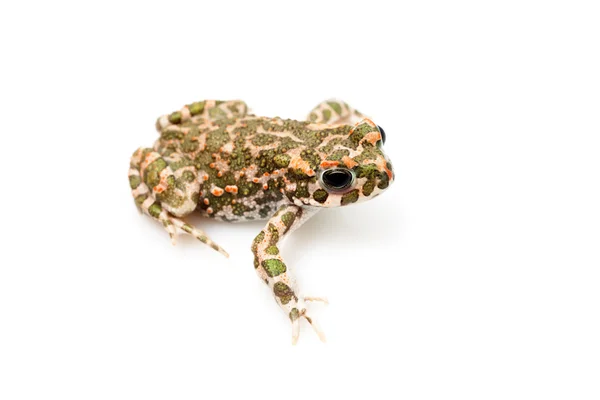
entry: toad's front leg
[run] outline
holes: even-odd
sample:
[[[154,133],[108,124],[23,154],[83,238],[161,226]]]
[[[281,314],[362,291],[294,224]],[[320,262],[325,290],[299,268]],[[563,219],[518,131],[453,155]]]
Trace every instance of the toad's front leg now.
[[[252,250],[255,256],[254,265],[258,275],[271,289],[278,303],[292,322],[292,341],[294,345],[297,341],[299,334],[299,320],[302,316],[312,325],[321,340],[325,342],[325,337],[314,321],[307,313],[305,302],[310,301],[321,301],[326,302],[326,298],[302,296],[298,295],[294,279],[281,256],[279,246],[285,236],[298,227],[312,215],[314,211],[293,205],[283,205],[269,221],[265,227],[255,238],[252,246]]]

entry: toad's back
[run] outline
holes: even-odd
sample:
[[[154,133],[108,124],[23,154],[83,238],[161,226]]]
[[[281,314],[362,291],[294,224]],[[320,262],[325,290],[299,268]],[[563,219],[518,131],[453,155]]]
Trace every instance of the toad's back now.
[[[329,125],[285,119],[258,117],[251,115],[229,115],[219,108],[211,108],[221,111],[206,115],[191,116],[183,120],[179,115],[166,117],[172,121],[162,126],[160,119],[157,124],[161,136],[153,147],[166,161],[176,176],[178,168],[194,166],[199,187],[197,209],[205,215],[228,221],[238,221],[269,218],[283,201],[306,200],[310,197],[308,186],[316,183],[316,169],[326,159],[333,162],[349,155],[347,150],[328,156],[334,146],[348,136],[351,126],[345,125]]]

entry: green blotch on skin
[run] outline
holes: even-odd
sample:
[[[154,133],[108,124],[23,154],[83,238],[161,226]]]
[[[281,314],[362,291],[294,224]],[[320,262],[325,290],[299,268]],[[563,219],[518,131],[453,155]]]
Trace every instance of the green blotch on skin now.
[[[181,146],[181,151],[185,153],[189,153],[197,151],[199,147],[199,145],[198,141],[194,140],[189,140],[192,138],[186,137],[184,141]]]
[[[315,191],[313,195],[314,200],[320,203],[324,203],[327,199],[329,195],[329,193],[322,189],[319,189]]]
[[[255,238],[253,241],[253,243],[251,249],[253,253],[256,253],[258,245],[264,240],[265,236],[265,232],[263,231],[261,231]]]
[[[275,255],[279,254],[279,250],[277,246],[270,246],[265,249],[265,252],[270,255]]]
[[[276,245],[279,240],[279,232],[276,226],[269,222],[268,229],[271,235],[270,244],[271,245]]]
[[[306,181],[301,181],[297,183],[297,185],[296,190],[294,194],[296,198],[305,198],[310,196],[310,194],[308,190],[308,185]]]
[[[191,171],[188,170],[183,172],[180,179],[181,179],[186,182],[190,183],[194,181],[196,179],[196,175]]]
[[[389,185],[389,178],[387,174],[388,173],[381,173],[380,181],[378,185],[376,186],[380,189],[386,189]]]
[[[343,114],[342,113],[342,109],[340,104],[336,102],[327,102],[328,105],[339,115]]]
[[[242,137],[235,140],[234,145],[234,149],[230,156],[230,165],[231,169],[235,171],[240,170],[245,167],[249,167],[253,162],[250,148],[244,148],[244,141],[243,137]]]
[[[323,120],[325,121],[329,121],[331,117],[332,114],[330,110],[326,109],[322,111],[323,116]]]
[[[131,189],[136,189],[141,183],[141,179],[139,175],[133,175],[129,176],[129,182]]]
[[[286,272],[287,269],[285,264],[281,261],[276,259],[267,259],[262,262],[262,266],[266,272],[269,277],[275,277],[281,274]]]
[[[205,103],[204,101],[200,102],[196,102],[189,105],[188,108],[192,116],[202,113],[204,109]]]
[[[367,142],[363,142],[363,151],[353,159],[361,165],[365,160],[374,160],[379,156],[383,154],[380,148],[371,144]]]
[[[278,149],[279,153],[284,153],[290,150],[298,147],[302,145],[302,143],[288,137],[282,137],[284,138],[280,138],[280,145]]]
[[[352,133],[347,139],[345,144],[349,147],[356,149],[359,143],[365,136],[367,134],[376,130],[378,128],[374,128],[367,123],[362,123],[355,127],[354,128]],[[367,146],[366,142],[363,146]]]
[[[286,232],[288,231],[293,224],[296,218],[296,214],[292,212],[287,212],[281,216],[281,219],[286,228]]]
[[[343,195],[341,201],[341,205],[344,206],[353,203],[357,201],[359,197],[359,193],[358,189],[355,189]]]
[[[240,111],[237,103],[232,103],[228,105],[227,104],[227,108],[234,114],[240,114]]]
[[[161,132],[161,139],[166,140],[175,140],[173,139],[182,140],[184,136],[183,132],[173,130],[165,130]]]
[[[266,134],[257,134],[251,141],[252,144],[256,146],[264,146],[272,143],[276,140],[275,139],[272,135]]]
[[[363,194],[363,195],[368,196],[372,193],[375,187],[375,179],[371,179],[364,183],[362,190]]]
[[[185,200],[185,197],[178,195],[176,189],[176,184],[174,176],[171,175],[167,177],[167,188],[163,192],[156,195],[156,198],[163,203],[167,204],[173,208],[177,208],[182,206]]]
[[[184,224],[181,229],[187,233],[191,234],[193,230],[192,226],[191,226],[188,224]]]
[[[314,113],[310,113],[309,118],[310,121],[312,122],[316,121],[318,117],[317,118],[317,114],[313,112]]]
[[[291,157],[286,154],[277,154],[277,155],[273,157],[273,161],[276,167],[279,168],[284,168],[288,167],[289,163],[290,163]]]
[[[330,154],[327,158],[327,160],[336,161],[340,162],[345,156],[349,156],[350,152],[346,149],[342,149],[344,150],[337,150]]]
[[[213,152],[219,152],[220,148],[231,140],[228,132],[224,128],[218,129],[220,130],[211,131],[207,138],[206,143],[206,148],[205,153],[209,158]],[[214,108],[210,111],[215,110]]]
[[[177,111],[169,115],[168,119],[170,120],[168,121],[174,124],[177,124],[181,122],[181,116],[182,118],[181,112]]]
[[[138,207],[140,207],[148,197],[148,195],[146,194],[141,194],[135,198],[135,202]]]
[[[148,213],[153,217],[157,219],[162,211],[162,208],[159,203],[154,202],[150,207],[149,206]]]
[[[188,166],[193,165],[189,159],[185,158],[184,159],[177,161],[173,162],[170,164],[169,165],[172,171],[176,171],[181,168]],[[167,154],[162,152],[163,156],[167,156]]]
[[[160,173],[163,169],[167,167],[167,164],[164,159],[158,158],[147,167],[145,171],[145,181],[148,186],[153,187],[157,185],[160,181]]]
[[[294,308],[290,311],[289,316],[290,320],[293,321],[297,320],[299,317],[299,310],[296,308]]]
[[[357,178],[362,178],[364,177],[369,179],[373,179],[376,177],[378,177],[380,173],[379,170],[375,164],[364,164],[366,165],[361,165],[356,168],[356,172]]]
[[[210,118],[215,119],[222,119],[227,117],[227,114],[221,109],[216,107],[209,109],[209,114]]]
[[[275,296],[279,298],[282,304],[286,304],[290,302],[293,297],[295,297],[295,293],[293,291],[289,286],[282,282],[277,282],[274,284],[273,291],[275,295]]]

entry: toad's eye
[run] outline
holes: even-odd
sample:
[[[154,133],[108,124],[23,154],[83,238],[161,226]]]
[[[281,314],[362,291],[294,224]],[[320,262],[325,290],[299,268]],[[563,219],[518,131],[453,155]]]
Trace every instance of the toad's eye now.
[[[378,124],[378,128],[380,132],[382,139],[382,143],[385,144],[386,139],[386,135],[384,129],[380,126]]]
[[[340,192],[344,191],[352,186],[355,180],[355,174],[350,170],[345,169],[341,168],[331,169],[325,171],[321,174],[319,178],[320,182],[325,189],[331,192]]]

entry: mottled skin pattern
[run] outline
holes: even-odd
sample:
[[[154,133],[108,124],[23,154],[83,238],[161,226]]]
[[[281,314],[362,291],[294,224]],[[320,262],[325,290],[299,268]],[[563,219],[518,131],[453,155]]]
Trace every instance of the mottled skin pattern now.
[[[323,298],[300,295],[293,278],[281,255],[279,247],[282,239],[322,208],[344,206],[373,198],[386,189],[394,179],[391,163],[383,151],[383,130],[342,101],[331,100],[321,103],[310,112],[306,121],[260,117],[249,114],[245,102],[206,100],[190,104],[177,111],[159,118],[155,124],[160,136],[152,148],[139,148],[131,158],[129,180],[135,202],[139,209],[163,225],[174,243],[178,232],[189,234],[223,254],[228,254],[202,231],[185,222],[184,217],[192,212],[229,222],[267,219],[266,225],[253,241],[254,267],[258,275],[268,286],[292,323],[293,344],[298,340],[300,317],[311,323],[323,341],[324,336],[306,310],[306,301],[327,301]]]

